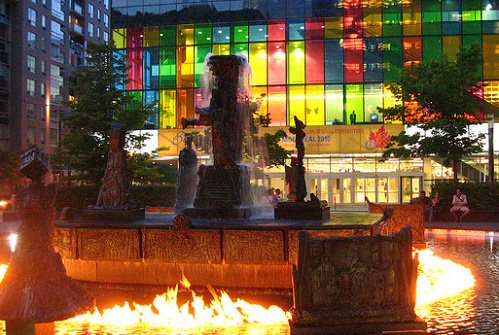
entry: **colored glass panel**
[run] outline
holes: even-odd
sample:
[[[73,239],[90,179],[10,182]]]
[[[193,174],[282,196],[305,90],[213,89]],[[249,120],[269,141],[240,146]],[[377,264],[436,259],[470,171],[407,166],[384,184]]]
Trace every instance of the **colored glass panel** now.
[[[144,96],[144,104],[145,106],[149,106],[151,109],[151,114],[150,114],[145,122],[144,127],[146,129],[158,129],[159,124],[158,123],[158,111],[159,99],[159,95],[157,90],[146,90]]]
[[[305,24],[304,20],[300,19],[302,20],[288,20],[287,22],[287,26],[288,40],[292,41],[293,40],[304,40],[305,38]]]
[[[450,60],[455,60],[460,49],[461,43],[461,36],[443,36],[443,54]]]
[[[389,87],[385,86],[383,88],[383,95],[384,93],[383,102],[383,107],[385,108],[394,107],[398,105],[399,103],[396,98],[388,88]],[[399,124],[403,122],[400,120],[394,120],[392,121],[385,121],[385,122],[393,124]]]
[[[159,123],[159,127],[162,129],[175,128],[176,124],[176,90],[160,90],[160,98]]]
[[[285,42],[268,42],[268,85],[282,84],[286,84],[286,46]]]
[[[344,124],[344,100],[343,85],[326,85],[326,125],[339,124]]]
[[[287,112],[286,103],[287,99],[286,94],[286,86],[268,86],[268,112],[270,116],[271,120],[270,125],[275,126],[285,126],[287,123],[287,119],[286,110]]]
[[[213,43],[222,44],[231,42],[230,41],[230,29],[231,29],[229,25],[214,25],[213,28]]]
[[[194,46],[181,46],[177,48],[177,87],[181,88],[190,87],[194,86]]]
[[[462,26],[463,34],[481,34],[481,0],[467,0],[462,2]]]
[[[488,81],[483,83],[485,84],[484,91],[484,99],[488,102],[492,104],[499,105],[499,81]]]
[[[263,42],[267,41],[267,25],[265,21],[265,24],[251,24],[249,27],[249,38],[250,42]]]
[[[247,43],[241,43],[237,44],[232,44],[231,47],[231,54],[235,54],[239,53],[244,54],[247,56],[249,56],[249,52],[248,45]]]
[[[440,35],[442,30],[441,23],[442,19],[441,6],[441,2],[432,0],[422,0],[422,17],[423,23],[422,30],[424,35]]]
[[[140,90],[136,91],[127,91],[127,96],[131,96],[132,98],[130,102],[126,105],[127,110],[136,110],[142,107],[143,102],[142,99],[143,101],[142,95],[143,97],[143,92]]]
[[[162,47],[159,52],[160,76],[160,88],[175,88],[176,78],[176,52],[174,47]]]
[[[143,29],[141,28],[128,28],[127,33],[127,48],[141,48],[143,45]]]
[[[325,79],[326,83],[339,83],[343,82],[343,53],[342,40],[338,39],[332,40],[325,40]]]
[[[402,36],[402,29],[401,25],[402,19],[402,8],[399,2],[395,2],[388,5],[383,6],[382,13],[383,22],[383,26],[382,30],[383,32],[383,36]]]
[[[376,37],[381,36],[382,30],[382,0],[375,0],[364,3],[363,18],[363,32],[365,37]]]
[[[383,107],[383,84],[364,84],[364,104],[365,118],[366,116],[365,122],[370,123],[383,123],[383,115],[378,111],[377,107]]]
[[[293,42],[288,42],[287,49],[287,62],[288,66],[287,70],[287,80],[288,84],[301,84],[305,83],[305,57],[304,42],[300,41],[295,41]]]
[[[233,41],[236,43],[243,43],[248,42],[249,38],[248,24],[237,24],[233,26]]]
[[[325,38],[329,39],[334,38],[343,38],[343,18],[340,16],[336,16],[334,17],[329,17],[325,18]]]
[[[484,79],[489,80],[495,80],[499,79],[499,35],[483,35],[483,53],[484,65],[483,69],[484,75]]]
[[[364,108],[363,85],[361,84],[349,84],[345,86],[346,96],[346,100],[345,109],[347,117],[347,124],[351,124],[360,123],[364,122]]]
[[[113,40],[117,49],[127,48],[126,34],[126,30],[125,28],[121,28],[119,29],[113,29],[112,34]]]
[[[381,38],[365,38],[364,62],[365,66],[364,79],[365,82],[381,82],[383,73],[382,71],[383,65],[383,44]]]
[[[296,116],[301,120],[305,122],[305,86],[301,85],[288,85],[288,125],[294,124],[294,116]]]
[[[356,38],[362,36],[362,21],[363,17],[362,12],[362,0],[346,0],[343,2],[344,8],[344,15],[343,19],[344,31],[344,38]]]
[[[127,90],[137,90],[142,89],[143,69],[143,54],[142,50],[128,50],[127,65],[128,69],[127,70],[128,83],[127,84]]]
[[[211,44],[211,42],[212,30],[211,25],[196,25],[194,32],[194,36],[195,44],[199,45],[200,44]]]
[[[442,2],[442,31],[444,35],[461,34],[461,21],[460,4],[461,0],[447,0]]]
[[[175,46],[176,44],[176,27],[174,26],[162,26],[160,29],[160,45],[163,46]]]
[[[358,38],[354,39],[343,39],[344,51],[344,79],[346,83],[362,82],[363,80],[364,67],[363,58],[363,38]]]
[[[159,88],[159,52],[158,48],[144,48],[144,62],[143,66],[144,72],[143,84],[145,89],[155,89]]]
[[[189,119],[194,118],[194,108],[195,94],[195,90],[191,88],[192,89],[177,89],[176,102],[176,121],[179,126],[181,123],[181,118],[185,118]]]
[[[438,60],[442,57],[442,37],[440,36],[424,36],[422,40],[423,42],[423,61]]]
[[[306,113],[305,118],[305,123],[308,125],[324,125],[325,121],[324,108],[324,85],[306,85],[306,104],[305,109]]]
[[[267,43],[249,43],[249,62],[251,66],[253,75],[253,85],[267,85]]]
[[[306,1],[300,0],[286,0],[286,17],[291,18],[303,17],[304,15],[305,9],[305,5]]]
[[[253,98],[252,102],[258,105],[259,107],[256,114],[266,116],[268,112],[268,108],[267,107],[268,103],[267,86],[253,86],[251,90],[251,93]]]
[[[214,55],[230,55],[230,44],[214,44],[212,47],[212,51]]]
[[[211,53],[211,45],[203,45],[199,46],[195,46],[194,51],[195,49],[195,63],[194,67],[195,75],[195,87],[199,87],[202,85],[204,70],[204,64],[206,56],[210,53]]]
[[[422,41],[421,37],[407,37],[403,39],[403,48],[404,64],[403,62],[404,67],[409,67],[413,65],[421,63],[422,59]]]
[[[497,23],[499,20],[499,5],[495,4],[487,7],[488,3],[483,2],[489,0],[482,0],[482,4],[483,8],[482,13],[482,32],[485,34],[495,34],[499,33],[499,26]]]
[[[402,38],[391,37],[393,38],[383,38],[383,75],[385,83],[398,80],[401,74],[403,56],[402,47]]]
[[[324,22],[322,18],[307,18],[305,21],[305,28],[306,32],[305,36],[307,40],[313,39],[314,40],[323,40],[324,38],[324,28],[325,30]]]
[[[126,49],[120,49],[122,50],[117,50],[113,52],[114,63],[114,67],[116,68],[118,63],[123,61],[126,57]],[[116,88],[120,90],[125,90],[126,88],[126,78],[127,74],[126,71],[122,71],[124,72],[119,73],[119,80],[116,84]]]
[[[305,62],[306,66],[306,82],[310,84],[311,83],[324,83],[324,42],[321,40],[306,40],[306,58]]]
[[[421,23],[422,19],[421,8],[421,0],[412,0],[402,5],[403,32],[403,36],[416,36],[421,35]]]
[[[194,25],[179,25],[177,28],[177,44],[180,45],[193,45],[194,43]]]
[[[159,33],[160,35],[160,30],[157,26],[155,27],[144,27],[143,36],[143,41],[144,47],[156,47],[160,45],[160,39]]]
[[[281,20],[277,21],[269,21],[268,26],[268,41],[285,41],[286,37],[286,24],[284,20]]]

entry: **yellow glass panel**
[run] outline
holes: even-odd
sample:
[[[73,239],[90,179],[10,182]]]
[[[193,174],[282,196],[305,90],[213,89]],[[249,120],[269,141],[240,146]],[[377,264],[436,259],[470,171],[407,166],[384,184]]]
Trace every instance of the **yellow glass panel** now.
[[[230,45],[228,44],[214,44],[212,47],[212,51],[214,55],[230,55]]]
[[[484,91],[484,98],[486,101],[499,107],[499,81],[488,81],[483,83],[485,84]]]
[[[384,94],[383,101],[383,107],[386,108],[393,107],[400,104],[401,103],[398,103],[396,98],[388,88],[386,85],[383,89],[383,96]],[[391,121],[385,120],[385,123],[397,124],[401,124],[403,120],[399,120]]]
[[[333,38],[342,38],[343,36],[343,17],[341,16],[337,16],[333,17],[329,17],[325,18],[325,37],[326,39]]]
[[[324,119],[324,85],[306,85],[306,118],[305,123],[308,125],[324,125],[325,120]]]
[[[365,7],[363,10],[363,31],[365,37],[374,37],[381,36],[382,32],[382,0],[371,0],[366,3],[364,2]]]
[[[499,35],[495,34],[496,35],[483,35],[483,50],[484,68],[483,66],[484,79],[495,79],[499,78]]]
[[[144,47],[154,47],[159,46],[159,27],[144,27],[144,35],[143,39]]]
[[[267,43],[249,43],[249,62],[251,66],[253,75],[253,85],[267,85]]]
[[[301,121],[305,122],[305,86],[301,85],[293,86],[289,85],[288,88],[288,98],[289,96],[288,105],[288,109],[289,115],[288,124],[294,126],[294,116],[297,116]]]
[[[455,60],[459,51],[461,44],[461,36],[443,36],[443,54],[450,60]]]
[[[253,98],[252,101],[258,109],[257,111],[257,115],[267,115],[268,110],[267,109],[267,87],[265,86],[256,86],[251,88],[251,94]]]
[[[177,29],[177,44],[180,45],[193,45],[194,43],[194,25],[179,25]]]
[[[403,36],[417,36],[421,35],[421,0],[413,0],[403,4],[402,8],[403,14],[402,13],[403,26]]]
[[[160,112],[159,127],[162,129],[171,128],[175,128],[176,112],[176,94],[175,90],[160,90]]]
[[[177,76],[177,87],[194,87],[194,47],[192,46],[177,47],[177,67],[178,71]]]
[[[120,28],[118,29],[113,29],[112,36],[117,49],[127,48],[126,47],[127,43],[126,42],[126,28]]]

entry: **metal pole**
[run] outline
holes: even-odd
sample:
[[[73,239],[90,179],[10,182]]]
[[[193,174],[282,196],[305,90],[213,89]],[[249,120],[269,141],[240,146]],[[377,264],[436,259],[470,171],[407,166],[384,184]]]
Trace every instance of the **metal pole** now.
[[[495,182],[494,181],[494,138],[493,134],[494,126],[494,116],[495,115],[491,114],[487,116],[489,117],[488,127],[488,139],[489,143],[488,150],[488,161],[489,159],[488,168],[489,176],[488,181],[491,183]]]

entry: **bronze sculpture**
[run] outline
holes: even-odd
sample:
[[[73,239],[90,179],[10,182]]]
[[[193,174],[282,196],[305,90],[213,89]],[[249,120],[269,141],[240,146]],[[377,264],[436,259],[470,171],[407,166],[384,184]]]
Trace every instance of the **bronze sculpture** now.
[[[295,143],[297,150],[297,162],[294,185],[296,185],[295,201],[299,202],[303,202],[307,194],[306,190],[305,175],[305,169],[303,163],[304,154],[305,150],[303,141],[306,135],[304,131],[306,125],[294,115],[295,127],[289,127],[289,131],[295,135]]]

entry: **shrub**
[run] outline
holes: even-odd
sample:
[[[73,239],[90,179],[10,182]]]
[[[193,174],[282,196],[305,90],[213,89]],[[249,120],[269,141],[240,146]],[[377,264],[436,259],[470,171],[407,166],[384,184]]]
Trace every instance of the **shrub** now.
[[[469,207],[471,208],[495,211],[499,211],[499,183],[485,183],[470,182],[466,183],[459,183],[457,188],[459,188],[467,197],[469,203]],[[442,197],[442,205],[450,205],[452,201],[452,198],[455,193],[456,188],[453,182],[436,182],[432,187],[432,197],[438,191]]]

